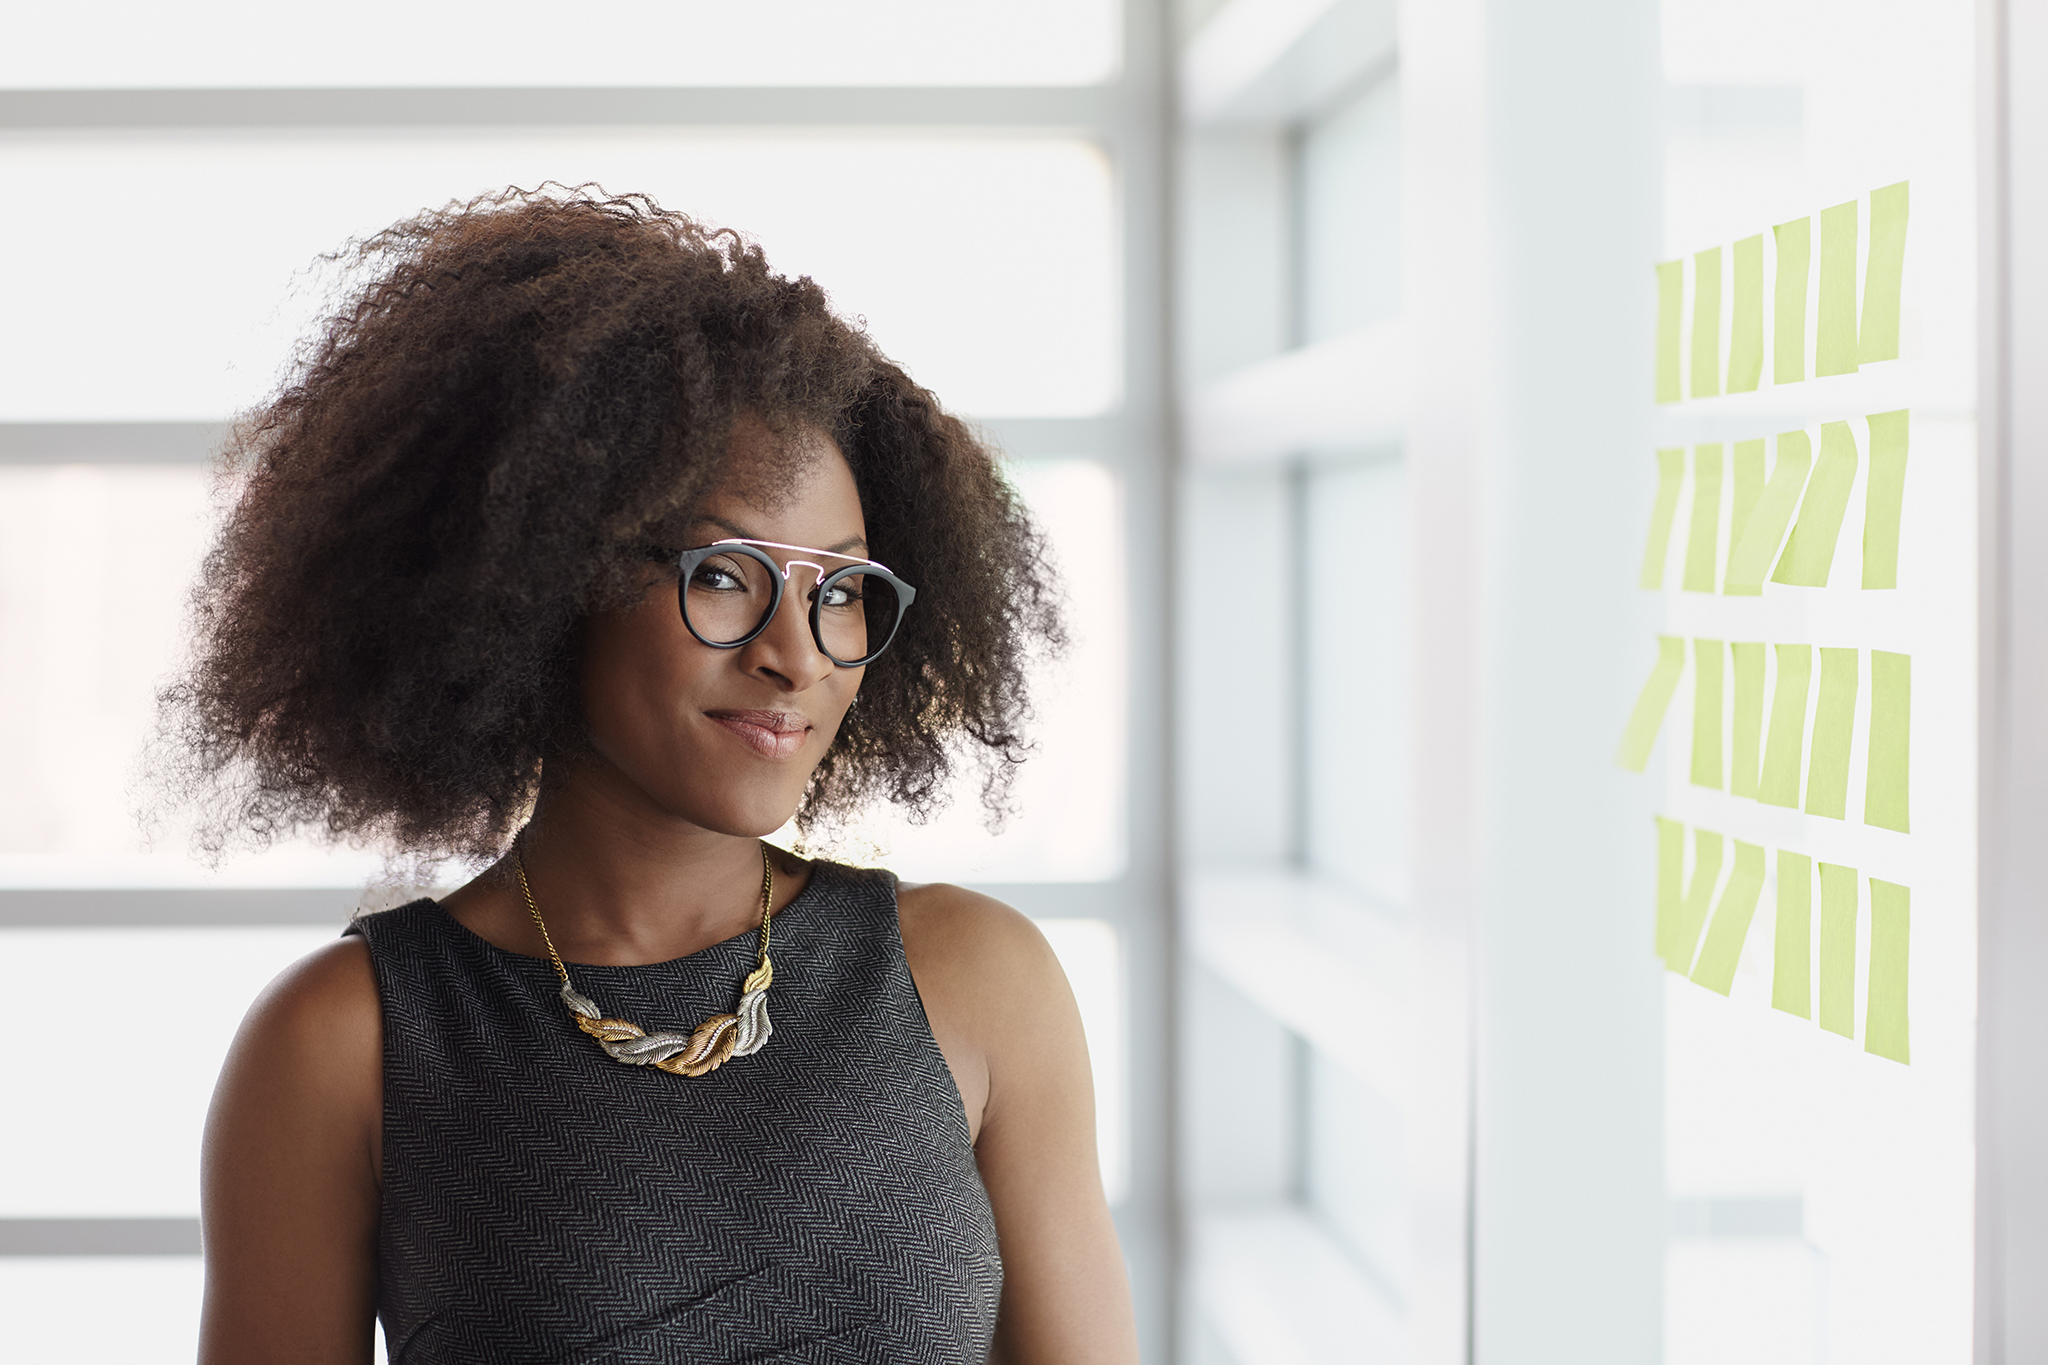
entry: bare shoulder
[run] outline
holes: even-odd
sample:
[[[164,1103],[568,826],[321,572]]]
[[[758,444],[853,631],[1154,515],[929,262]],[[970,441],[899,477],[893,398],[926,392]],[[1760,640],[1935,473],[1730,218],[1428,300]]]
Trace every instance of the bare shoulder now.
[[[951,884],[904,884],[899,891],[899,919],[906,952],[922,989],[928,973],[995,999],[1037,996],[1052,988],[1063,997],[1067,987],[1059,963],[1043,934],[1027,916],[995,898]]]
[[[381,1183],[382,1019],[368,945],[352,936],[323,946],[283,971],[251,1005],[226,1059],[209,1112],[202,1163],[202,1237],[207,1266],[200,1357],[208,1365],[285,1359],[332,1362],[368,1360],[376,1295],[375,1244]]]
[[[357,935],[322,946],[285,969],[260,993],[247,1012],[230,1051],[215,1098],[215,1132],[264,1128],[295,1116],[303,1122],[342,1122],[363,1132],[374,1145],[381,1113],[383,1018],[369,946]]]
[[[244,1029],[259,1025],[263,1032],[291,1036],[305,1033],[332,1038],[358,1036],[366,1029],[381,1041],[381,1009],[373,964],[366,940],[357,934],[324,945],[290,965],[267,986],[252,1005]]]
[[[934,1036],[954,1076],[977,1143],[992,1100],[1040,1050],[1059,1049],[1065,1039],[1080,1047],[1078,1014],[1060,964],[1040,931],[1027,916],[991,897],[949,884],[902,885],[898,896],[899,920],[907,962]]]

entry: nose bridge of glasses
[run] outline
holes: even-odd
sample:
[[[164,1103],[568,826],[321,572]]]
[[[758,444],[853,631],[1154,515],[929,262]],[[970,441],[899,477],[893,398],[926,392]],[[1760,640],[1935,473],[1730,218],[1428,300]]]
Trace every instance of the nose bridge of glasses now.
[[[781,575],[784,582],[789,584],[792,571],[799,567],[809,567],[816,575],[814,586],[821,585],[828,572],[823,565],[807,560],[792,558],[784,563],[781,569]]]

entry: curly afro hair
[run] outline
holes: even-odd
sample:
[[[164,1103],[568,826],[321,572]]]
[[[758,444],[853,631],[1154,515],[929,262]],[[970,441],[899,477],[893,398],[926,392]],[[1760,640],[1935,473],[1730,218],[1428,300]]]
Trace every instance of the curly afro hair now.
[[[815,423],[845,452],[861,497],[873,554],[919,588],[892,649],[868,667],[858,700],[808,787],[798,815],[807,828],[880,796],[928,815],[957,763],[978,766],[992,816],[1023,746],[1028,658],[1063,641],[1044,544],[988,447],[832,309],[816,283],[773,274],[758,246],[635,196],[511,190],[415,216],[337,255],[359,281],[305,347],[282,389],[236,427],[225,457],[243,485],[194,590],[196,659],[160,700],[179,786],[211,795],[202,845],[313,830],[350,843],[384,843],[416,858],[495,856],[531,807],[545,757],[575,751],[584,737],[575,675],[580,621],[643,590],[661,528],[724,478],[730,432],[743,412],[779,427]]]

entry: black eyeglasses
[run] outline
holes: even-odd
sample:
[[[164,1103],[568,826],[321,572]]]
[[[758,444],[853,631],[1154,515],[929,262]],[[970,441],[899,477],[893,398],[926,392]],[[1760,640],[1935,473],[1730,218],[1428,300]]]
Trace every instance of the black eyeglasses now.
[[[718,649],[739,648],[756,638],[767,628],[781,604],[790,572],[800,566],[814,570],[817,583],[809,595],[809,623],[819,650],[838,667],[857,667],[871,662],[888,648],[916,591],[880,563],[830,551],[766,541],[733,538],[681,552],[678,598],[684,623],[698,641]],[[828,569],[821,561],[793,557],[779,564],[769,550],[791,551],[841,562],[841,567]]]

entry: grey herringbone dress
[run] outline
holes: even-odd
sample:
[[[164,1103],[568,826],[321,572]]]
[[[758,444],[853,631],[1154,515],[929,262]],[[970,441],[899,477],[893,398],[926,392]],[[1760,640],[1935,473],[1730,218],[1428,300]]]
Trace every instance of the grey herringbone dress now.
[[[696,1080],[614,1062],[572,1024],[549,963],[493,947],[426,900],[357,921],[375,962],[385,1029],[380,1313],[393,1364],[705,1365],[805,1361],[981,1364],[989,1350],[1002,1279],[992,1214],[976,1165],[961,1101],[906,967],[890,875],[820,863],[806,889],[775,918],[771,1041]],[[575,984],[610,1013],[653,1028],[688,1028],[733,1006],[758,944],[751,932],[680,960],[642,967],[571,966]]]

